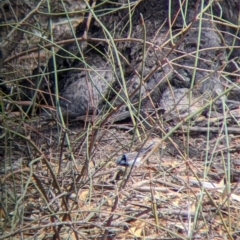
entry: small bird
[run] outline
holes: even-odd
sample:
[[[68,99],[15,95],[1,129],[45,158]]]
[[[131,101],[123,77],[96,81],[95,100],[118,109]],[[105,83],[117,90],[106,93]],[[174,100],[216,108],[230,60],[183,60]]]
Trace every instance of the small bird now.
[[[117,165],[128,167],[133,165],[135,166],[139,166],[141,164],[142,160],[146,155],[146,154],[152,150],[156,143],[157,142],[153,142],[153,143],[148,146],[149,147],[143,148],[139,151],[136,151],[124,154],[116,160]]]

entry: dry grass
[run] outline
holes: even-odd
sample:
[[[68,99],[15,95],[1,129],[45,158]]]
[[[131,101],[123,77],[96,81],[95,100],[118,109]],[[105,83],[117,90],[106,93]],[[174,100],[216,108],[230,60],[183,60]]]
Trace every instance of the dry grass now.
[[[21,136],[15,137],[7,144],[13,148],[8,150],[2,162],[2,169],[6,168],[1,178],[2,188],[2,214],[4,233],[0,240],[15,235],[18,239],[22,235],[32,239],[36,235],[38,239],[53,236],[57,236],[62,239],[74,238],[85,239],[97,239],[106,237],[112,239],[132,239],[138,237],[149,239],[159,239],[159,236],[185,239],[192,233],[195,238],[222,239],[222,235],[233,234],[233,229],[238,229],[238,204],[239,200],[238,183],[232,180],[231,189],[226,189],[231,186],[223,181],[228,171],[225,167],[225,160],[228,153],[224,144],[225,137],[213,137],[211,141],[206,141],[205,134],[194,136],[189,139],[190,157],[186,156],[186,135],[180,131],[173,139],[165,140],[164,147],[160,146],[157,152],[139,167],[131,169],[116,166],[115,161],[122,154],[130,151],[129,146],[133,145],[132,150],[141,145],[138,141],[133,143],[131,131],[135,128],[128,123],[111,125],[103,127],[95,134],[96,125],[85,127],[75,123],[75,126],[70,125],[67,131],[58,130],[54,127],[48,126],[46,131],[35,128],[30,134],[29,126],[25,125],[29,137],[23,140]],[[240,157],[236,150],[238,146],[238,137],[231,139],[231,150],[230,157],[232,163]],[[143,133],[141,143],[146,138],[160,138],[156,128],[154,133]],[[230,171],[233,178],[238,178],[239,172],[235,168]],[[69,136],[70,148],[66,140]]]

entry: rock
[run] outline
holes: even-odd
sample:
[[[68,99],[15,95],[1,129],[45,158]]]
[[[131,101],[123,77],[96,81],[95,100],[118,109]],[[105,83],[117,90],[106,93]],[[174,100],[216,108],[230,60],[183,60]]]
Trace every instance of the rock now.
[[[115,80],[115,74],[113,69],[111,63],[99,55],[95,54],[90,57],[86,57],[87,65],[85,68],[83,63],[79,63],[75,68],[79,68],[74,70],[69,70],[65,76],[60,81],[64,83],[63,89],[60,93],[60,105],[64,114],[68,114],[70,116],[78,116],[88,114],[86,113],[97,111],[99,103],[101,102],[111,86]]]
[[[111,107],[116,107],[120,104],[123,104],[124,111],[127,111],[124,106],[130,107],[134,104],[138,104],[139,100],[139,93],[138,89],[140,85],[140,80],[138,76],[133,76],[130,80],[124,79],[126,85],[127,93],[124,89],[122,81],[119,80],[121,76],[116,76],[116,69],[113,69],[112,61],[111,63],[98,54],[92,54],[90,58],[86,56],[86,59],[89,65],[85,68],[84,68],[82,63],[78,65],[79,69],[69,71],[61,81],[65,83],[63,89],[60,93],[60,105],[64,114],[66,114],[71,117],[100,112],[102,113],[106,111]],[[141,90],[141,101],[146,95],[146,87],[143,83]],[[129,106],[129,101],[126,99],[129,99],[131,104]]]
[[[189,99],[190,90],[186,88],[173,88],[175,87],[170,88],[168,87],[163,93],[160,102],[160,108],[164,109],[165,111],[165,116],[166,120],[171,120],[171,119],[175,120],[179,119],[183,119],[193,113],[201,109],[202,107],[202,99],[199,99],[193,96],[191,97],[193,98]]]
[[[204,81],[202,82],[201,93],[203,94],[205,101],[209,102],[210,101],[222,94],[225,90],[224,84],[223,83],[225,82],[223,78],[216,73],[214,73],[208,78]],[[226,96],[224,95],[217,100],[213,103],[216,106],[221,108],[222,110],[222,105],[226,100]]]
[[[113,106],[116,107],[122,104],[128,108],[129,106],[130,108],[129,104],[130,102],[132,106],[137,104],[145,98],[147,94],[147,90],[146,89],[147,85],[146,84],[142,82],[141,92],[139,92],[140,88],[141,81],[139,77],[136,75],[133,76],[129,78],[131,79],[124,79],[125,83],[117,81],[114,85],[114,89],[110,90],[110,95],[114,95],[113,96],[110,101]],[[126,86],[126,91],[124,88],[124,83]]]

